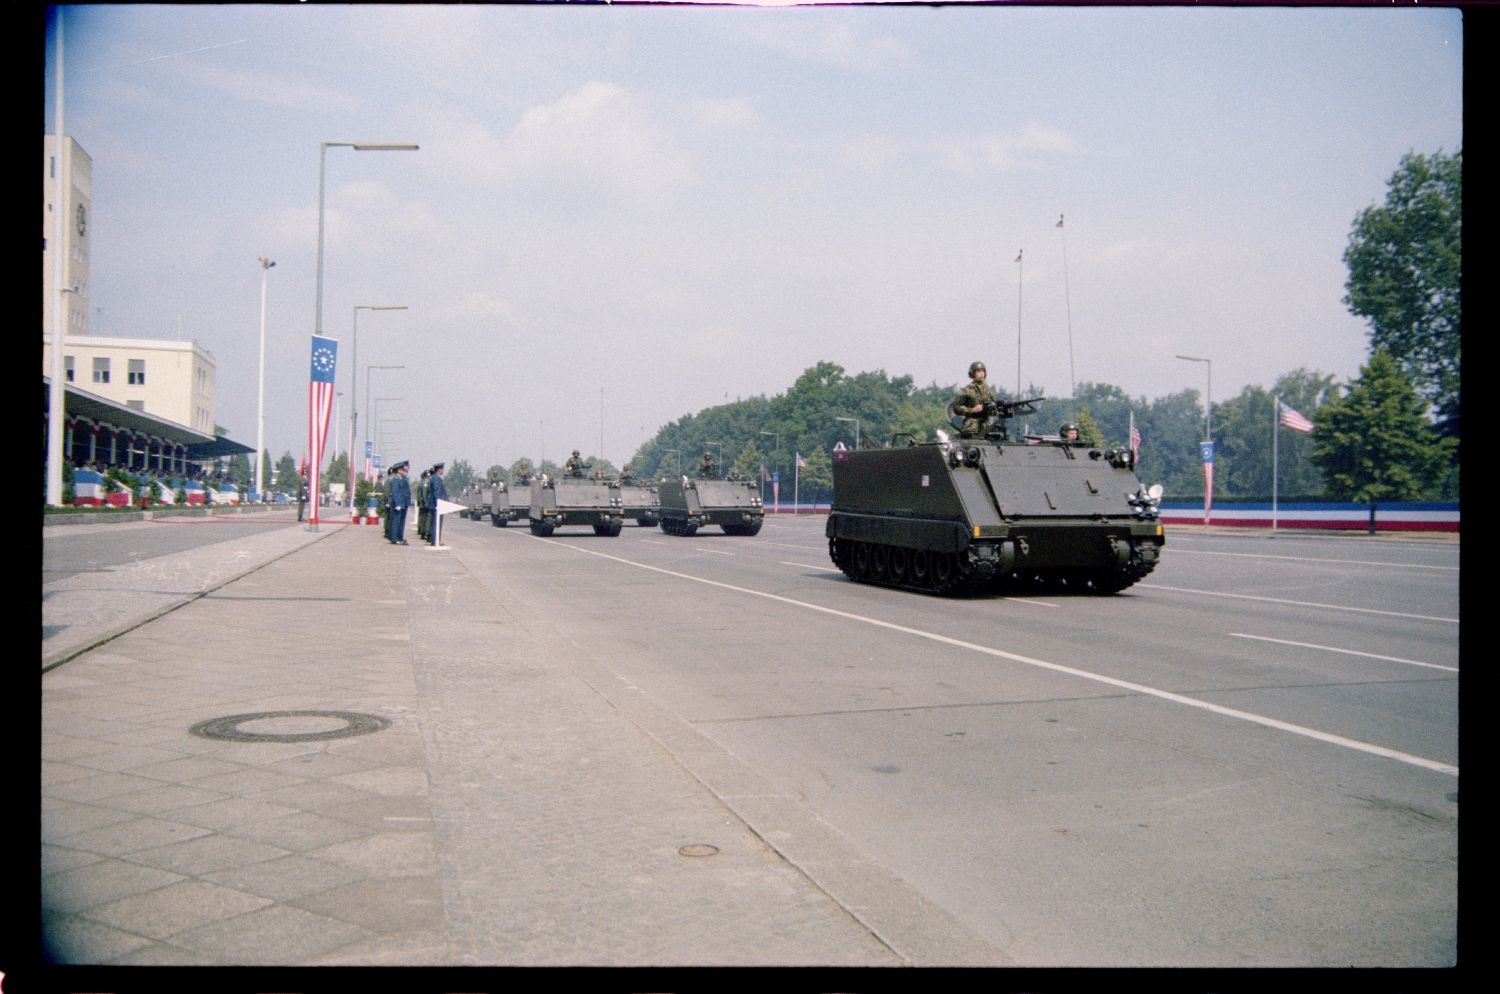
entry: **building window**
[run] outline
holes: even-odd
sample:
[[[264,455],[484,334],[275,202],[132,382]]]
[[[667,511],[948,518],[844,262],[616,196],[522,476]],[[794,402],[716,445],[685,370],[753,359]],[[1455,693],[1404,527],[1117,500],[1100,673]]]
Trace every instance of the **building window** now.
[[[146,381],[145,364],[144,360],[129,359],[128,379],[128,383],[132,385],[144,385]]]
[[[92,369],[92,382],[97,383],[106,384],[110,382],[110,362],[109,358],[94,358]]]
[[[65,380],[68,382],[73,382],[75,377],[75,365],[73,356],[65,356],[64,362],[65,370]]]

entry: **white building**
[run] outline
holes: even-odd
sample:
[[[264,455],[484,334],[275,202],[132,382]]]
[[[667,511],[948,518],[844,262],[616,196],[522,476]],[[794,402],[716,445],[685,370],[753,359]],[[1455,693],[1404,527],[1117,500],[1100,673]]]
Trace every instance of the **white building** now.
[[[137,411],[141,411],[209,435],[214,435],[214,361],[212,355],[194,342],[78,335],[68,334],[64,341],[64,381],[69,385]],[[51,348],[50,336],[44,331],[42,375],[51,375]]]
[[[92,160],[74,139],[64,137],[60,151],[55,135],[44,135],[44,191],[42,281],[43,303],[42,316],[44,333],[51,334],[53,309],[60,297],[68,307],[63,334],[88,334],[88,303]],[[56,280],[54,249],[63,252],[62,288],[75,288],[74,292],[59,295]],[[62,241],[56,246],[55,221],[59,211],[63,216]]]

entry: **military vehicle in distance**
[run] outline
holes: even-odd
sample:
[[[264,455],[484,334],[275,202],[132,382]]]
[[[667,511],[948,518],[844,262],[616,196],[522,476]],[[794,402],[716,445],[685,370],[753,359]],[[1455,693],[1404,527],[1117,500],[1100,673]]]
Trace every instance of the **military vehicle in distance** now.
[[[618,488],[606,481],[572,477],[563,477],[556,480],[544,476],[533,479],[530,485],[529,524],[533,535],[549,537],[558,526],[591,525],[597,535],[619,536],[624,520],[624,510]]]
[[[459,511],[460,517],[476,520],[482,520],[489,510],[488,488],[492,485],[487,481],[476,480],[466,485],[460,493],[458,502],[465,506]]]
[[[704,525],[719,525],[727,535],[753,536],[759,532],[763,523],[764,511],[758,489],[753,481],[740,479],[681,478],[663,478],[658,485],[660,504],[660,528],[669,535],[692,536]]]
[[[1117,593],[1148,575],[1156,567],[1165,538],[1157,509],[1162,487],[1144,488],[1134,473],[1134,457],[1129,447],[1094,448],[1075,440],[1037,436],[1011,442],[1004,422],[1017,414],[1035,414],[1035,399],[999,404],[984,438],[950,437],[941,431],[937,442],[918,444],[908,435],[906,444],[883,448],[833,454],[834,499],[826,527],[831,561],[852,580],[936,594],[947,594],[991,588],[1019,591],[1048,589],[1105,594]],[[950,423],[960,424],[950,405]]]
[[[525,487],[512,488],[503,481],[497,481],[493,488],[488,491],[488,508],[491,524],[496,527],[506,527],[510,522],[526,518],[529,511],[529,488]]]
[[[655,528],[661,522],[659,489],[646,483],[628,482],[622,480],[616,483],[626,519],[635,521],[639,527]]]

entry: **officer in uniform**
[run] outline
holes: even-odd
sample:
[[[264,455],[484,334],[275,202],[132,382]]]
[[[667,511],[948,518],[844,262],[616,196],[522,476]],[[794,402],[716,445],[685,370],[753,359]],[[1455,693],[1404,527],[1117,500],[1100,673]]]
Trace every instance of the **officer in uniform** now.
[[[706,479],[716,478],[717,474],[715,462],[711,452],[706,451],[701,458],[698,469],[698,474],[699,478]]]
[[[571,456],[565,463],[564,468],[567,476],[575,478],[583,478],[584,474],[584,464],[581,458],[579,450],[573,450]]]
[[[408,544],[404,537],[407,512],[411,505],[411,488],[407,478],[408,464],[405,460],[392,467],[392,478],[390,482],[390,494],[388,502],[388,539],[393,544],[404,546]]]
[[[631,464],[626,464],[621,470],[619,482],[623,485],[632,485],[634,482],[634,472]]]
[[[429,540],[430,544],[436,545],[438,532],[436,519],[438,515],[437,508],[439,501],[446,501],[448,496],[443,478],[445,463],[439,463],[432,466],[428,483],[429,531]]]
[[[1077,442],[1079,439],[1079,430],[1076,424],[1068,423],[1061,426],[1059,433],[1060,438],[1067,442]]]
[[[953,405],[953,410],[964,417],[960,436],[967,438],[983,437],[988,423],[995,413],[997,400],[995,393],[986,382],[987,370],[982,362],[975,361],[969,366],[970,383],[958,392]]]
[[[431,530],[431,516],[428,504],[429,482],[431,474],[431,470],[424,470],[421,475],[415,496],[416,505],[418,509],[418,534],[420,540],[428,541]]]

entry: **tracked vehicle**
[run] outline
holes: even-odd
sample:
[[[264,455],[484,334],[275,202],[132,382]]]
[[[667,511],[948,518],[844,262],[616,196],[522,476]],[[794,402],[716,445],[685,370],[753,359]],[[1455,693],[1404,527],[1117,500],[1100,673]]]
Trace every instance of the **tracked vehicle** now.
[[[618,489],[607,482],[570,477],[553,480],[547,477],[538,477],[531,482],[528,515],[532,535],[550,536],[557,527],[575,525],[591,525],[596,534],[604,536],[619,536],[624,520],[624,511]]]
[[[529,493],[527,488],[523,485],[513,489],[503,481],[497,481],[488,492],[488,508],[491,524],[496,527],[506,527],[510,522],[527,518],[529,510]]]
[[[1135,475],[1132,452],[1126,447],[1097,448],[1063,438],[1036,436],[1011,442],[1004,422],[1013,415],[1034,413],[1036,399],[998,405],[994,421],[982,438],[950,437],[941,431],[937,443],[894,442],[892,447],[834,454],[834,500],[825,530],[833,563],[852,580],[936,594],[949,594],[993,588],[1016,591],[1043,589],[1109,594],[1123,590],[1149,574],[1158,562],[1165,535],[1157,511],[1161,487],[1144,488]]]
[[[694,479],[684,476],[661,480],[658,487],[660,502],[660,527],[667,534],[692,537],[703,525],[719,525],[727,535],[752,536],[760,531],[765,516],[760,496],[754,481],[704,478]]]
[[[628,483],[621,481],[617,485],[626,520],[634,520],[639,527],[655,528],[661,521],[659,492],[657,487],[642,483]]]

